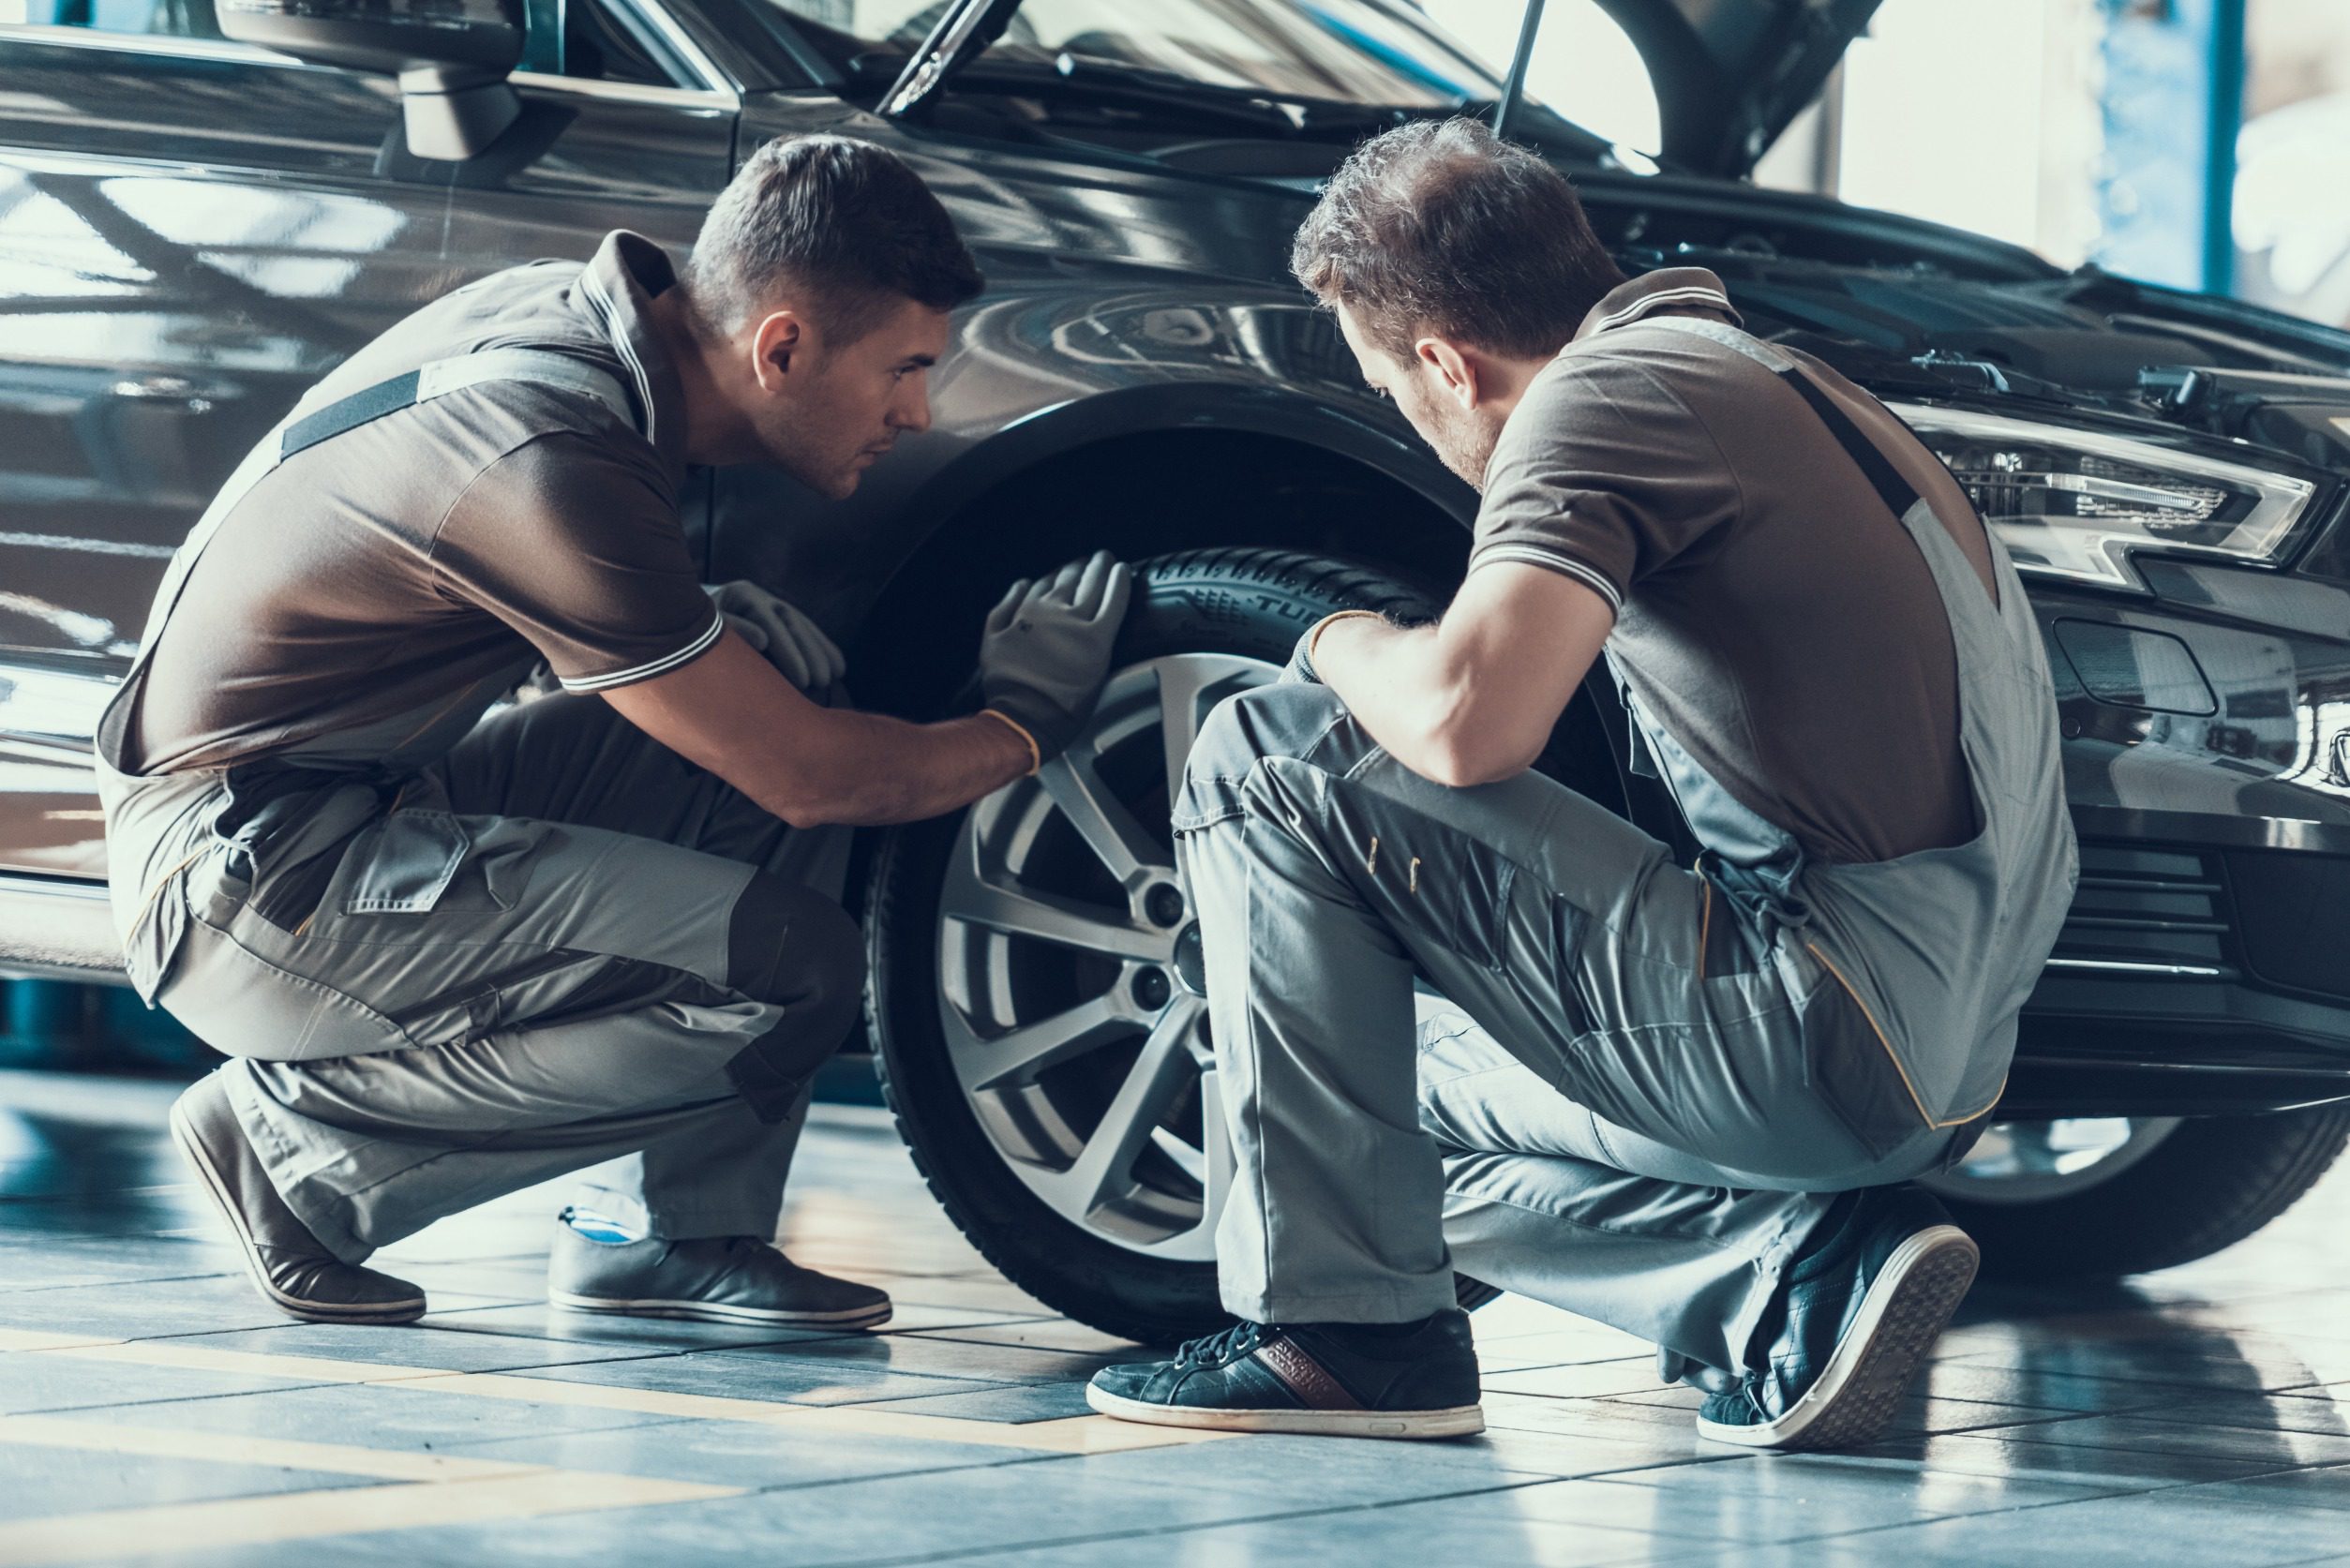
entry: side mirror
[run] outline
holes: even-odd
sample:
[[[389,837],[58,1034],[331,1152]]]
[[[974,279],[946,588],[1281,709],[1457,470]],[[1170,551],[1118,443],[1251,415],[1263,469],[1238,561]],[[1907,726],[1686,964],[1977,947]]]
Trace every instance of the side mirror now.
[[[317,63],[397,76],[402,95],[405,128],[409,150],[418,157],[455,161],[470,158],[494,142],[519,115],[520,102],[505,80],[522,56],[525,0],[217,0],[217,19],[225,37]]]

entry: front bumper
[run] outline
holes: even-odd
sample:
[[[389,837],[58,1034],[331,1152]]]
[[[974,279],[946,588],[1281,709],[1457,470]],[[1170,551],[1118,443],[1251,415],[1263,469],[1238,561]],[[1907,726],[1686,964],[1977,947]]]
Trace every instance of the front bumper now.
[[[2350,961],[2341,911],[2350,904],[2350,827],[2075,805],[2082,884],[2054,955],[2027,1007],[2003,1115],[2217,1114],[2270,1110],[2350,1098]]]

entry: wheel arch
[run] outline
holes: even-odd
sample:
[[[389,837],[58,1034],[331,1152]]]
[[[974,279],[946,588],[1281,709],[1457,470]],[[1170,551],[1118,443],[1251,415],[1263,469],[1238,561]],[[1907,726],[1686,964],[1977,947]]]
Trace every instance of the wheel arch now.
[[[901,502],[902,514],[938,519],[906,544],[901,561],[872,600],[849,646],[861,700],[902,712],[930,712],[953,696],[960,676],[941,668],[936,650],[970,638],[1006,580],[1105,546],[1129,559],[1221,545],[1294,548],[1389,568],[1442,598],[1464,565],[1476,497],[1423,449],[1348,409],[1293,390],[1181,383],[1106,390],[1025,416],[941,467]],[[925,629],[920,640],[903,635],[909,625]]]

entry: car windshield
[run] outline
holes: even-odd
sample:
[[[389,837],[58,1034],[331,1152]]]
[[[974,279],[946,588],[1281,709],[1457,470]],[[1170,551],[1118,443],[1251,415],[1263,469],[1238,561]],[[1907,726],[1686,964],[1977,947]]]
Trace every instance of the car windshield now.
[[[997,64],[1150,72],[1240,92],[1411,110],[1441,110],[1497,98],[1504,85],[1499,75],[1440,31],[1415,6],[1398,0],[1026,0],[982,59]],[[902,59],[918,48],[948,7],[944,0],[771,0],[845,71],[870,78],[881,64],[876,55]]]

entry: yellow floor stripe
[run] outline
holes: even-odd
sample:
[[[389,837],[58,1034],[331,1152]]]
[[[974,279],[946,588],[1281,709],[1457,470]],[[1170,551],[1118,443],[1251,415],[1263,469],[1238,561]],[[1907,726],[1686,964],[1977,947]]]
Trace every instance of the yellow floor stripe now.
[[[222,1462],[369,1476],[377,1479],[413,1482],[466,1481],[545,1471],[550,1466],[436,1454],[372,1449],[308,1441],[277,1439],[189,1428],[125,1426],[104,1418],[101,1411],[96,1418],[30,1415],[0,1416],[0,1442],[143,1457]]]
[[[368,1384],[513,1401],[621,1411],[670,1417],[755,1423],[821,1434],[962,1443],[1064,1454],[1103,1453],[1220,1441],[1236,1434],[1135,1425],[1092,1415],[1018,1424],[879,1410],[867,1406],[821,1406],[484,1373],[235,1351],[174,1340],[93,1340],[30,1331],[0,1329],[0,1350],[163,1367],[217,1371],[300,1381]]]
[[[449,1376],[444,1369],[230,1350],[176,1340],[150,1340],[69,1345],[38,1350],[35,1353],[67,1355],[78,1360],[113,1361],[131,1365],[240,1374],[322,1383],[379,1383]]]
[[[0,1328],[0,1351],[57,1350],[122,1343],[118,1337],[92,1334],[79,1334],[19,1329]]]
[[[1019,1424],[936,1416],[856,1406],[822,1406],[490,1374],[450,1374],[405,1384],[424,1391],[696,1419],[753,1423],[831,1435],[960,1442],[1069,1454],[1102,1453],[1217,1440],[1234,1434],[1140,1426],[1092,1415]]]
[[[372,1531],[492,1522],[741,1495],[742,1488],[591,1472],[543,1471],[532,1473],[435,1484],[349,1487],[181,1504],[54,1516],[10,1523],[0,1535],[0,1568],[115,1561],[165,1549],[186,1552]]]

